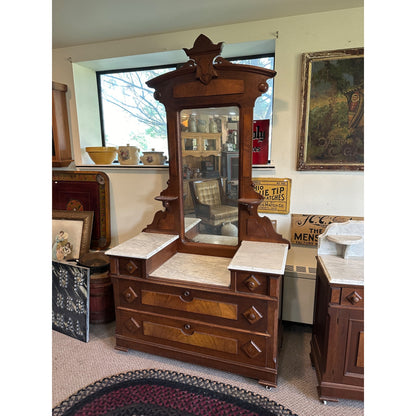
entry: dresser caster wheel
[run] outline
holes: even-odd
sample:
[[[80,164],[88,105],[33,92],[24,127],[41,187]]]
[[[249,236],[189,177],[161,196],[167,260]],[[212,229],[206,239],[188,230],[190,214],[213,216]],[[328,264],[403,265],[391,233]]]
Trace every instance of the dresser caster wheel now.
[[[268,391],[272,390],[272,386],[267,385],[265,386],[266,390],[270,390]]]
[[[321,402],[325,405],[327,405],[328,401],[327,403],[327,400],[321,400]]]

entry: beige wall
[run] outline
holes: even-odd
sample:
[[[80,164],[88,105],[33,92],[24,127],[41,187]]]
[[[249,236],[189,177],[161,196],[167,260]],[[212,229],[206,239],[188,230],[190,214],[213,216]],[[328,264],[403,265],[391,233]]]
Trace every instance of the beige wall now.
[[[81,161],[78,122],[74,90],[74,80],[72,63],[181,49],[192,46],[194,39],[202,32],[214,42],[239,43],[273,38],[278,30],[275,50],[277,77],[275,81],[274,110],[271,158],[276,169],[264,171],[254,169],[253,177],[287,177],[292,179],[291,213],[364,216],[363,197],[364,176],[362,172],[296,172],[301,66],[301,53],[364,46],[364,8],[356,8],[347,10],[290,17],[166,34],[59,49],[53,51],[52,64],[53,80],[69,86],[68,98],[71,136],[75,161]],[[166,170],[153,170],[113,168],[104,170],[110,178],[112,246],[133,236],[151,222],[154,212],[163,207],[153,199],[165,187],[168,176]],[[290,214],[269,216],[278,221],[278,232],[290,238]]]

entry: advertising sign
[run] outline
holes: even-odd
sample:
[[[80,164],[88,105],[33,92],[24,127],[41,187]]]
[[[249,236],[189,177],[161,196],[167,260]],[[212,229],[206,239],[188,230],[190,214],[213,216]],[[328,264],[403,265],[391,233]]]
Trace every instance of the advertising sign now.
[[[285,178],[251,178],[255,186],[255,190],[264,197],[263,202],[259,205],[258,212],[268,213],[287,214],[289,213],[290,203],[291,179]]]
[[[269,134],[270,120],[254,120],[253,125],[253,157],[252,161],[253,165],[260,164],[268,164],[269,140]]]
[[[341,216],[297,214],[292,214],[291,219],[291,243],[295,244],[317,246],[318,240],[318,236],[323,233],[328,225],[335,222],[339,223],[348,221],[349,220],[363,220],[363,217]]]

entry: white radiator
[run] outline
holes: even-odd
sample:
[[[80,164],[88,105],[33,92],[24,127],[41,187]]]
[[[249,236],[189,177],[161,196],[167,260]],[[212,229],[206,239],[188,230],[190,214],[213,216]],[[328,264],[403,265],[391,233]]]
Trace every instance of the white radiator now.
[[[288,253],[287,263],[285,269],[284,280],[282,320],[309,324],[313,323],[314,300],[315,290],[316,268],[316,248],[292,247]]]

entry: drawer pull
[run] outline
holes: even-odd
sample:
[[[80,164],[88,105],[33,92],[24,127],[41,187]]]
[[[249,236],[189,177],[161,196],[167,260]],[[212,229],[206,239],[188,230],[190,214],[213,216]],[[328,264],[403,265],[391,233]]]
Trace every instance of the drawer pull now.
[[[133,274],[138,268],[138,266],[131,260],[127,263],[126,267],[127,271],[131,274]]]
[[[189,290],[185,290],[180,297],[180,299],[184,302],[191,302],[193,300],[193,296],[192,296],[190,291]]]
[[[191,325],[192,324],[184,324],[183,327],[182,333],[187,336],[192,336],[194,333],[195,332]]]
[[[130,303],[131,303],[136,300],[138,296],[131,286],[129,286],[122,294],[122,295],[127,302]]]
[[[354,305],[358,303],[363,298],[355,291],[354,291],[346,297],[349,301],[350,303]]]
[[[247,288],[252,292],[254,291],[261,286],[261,284],[259,280],[253,275],[250,275],[244,282]]]
[[[244,312],[243,315],[247,320],[250,324],[254,324],[259,321],[263,318],[263,315],[254,307],[256,306],[252,306]]]

